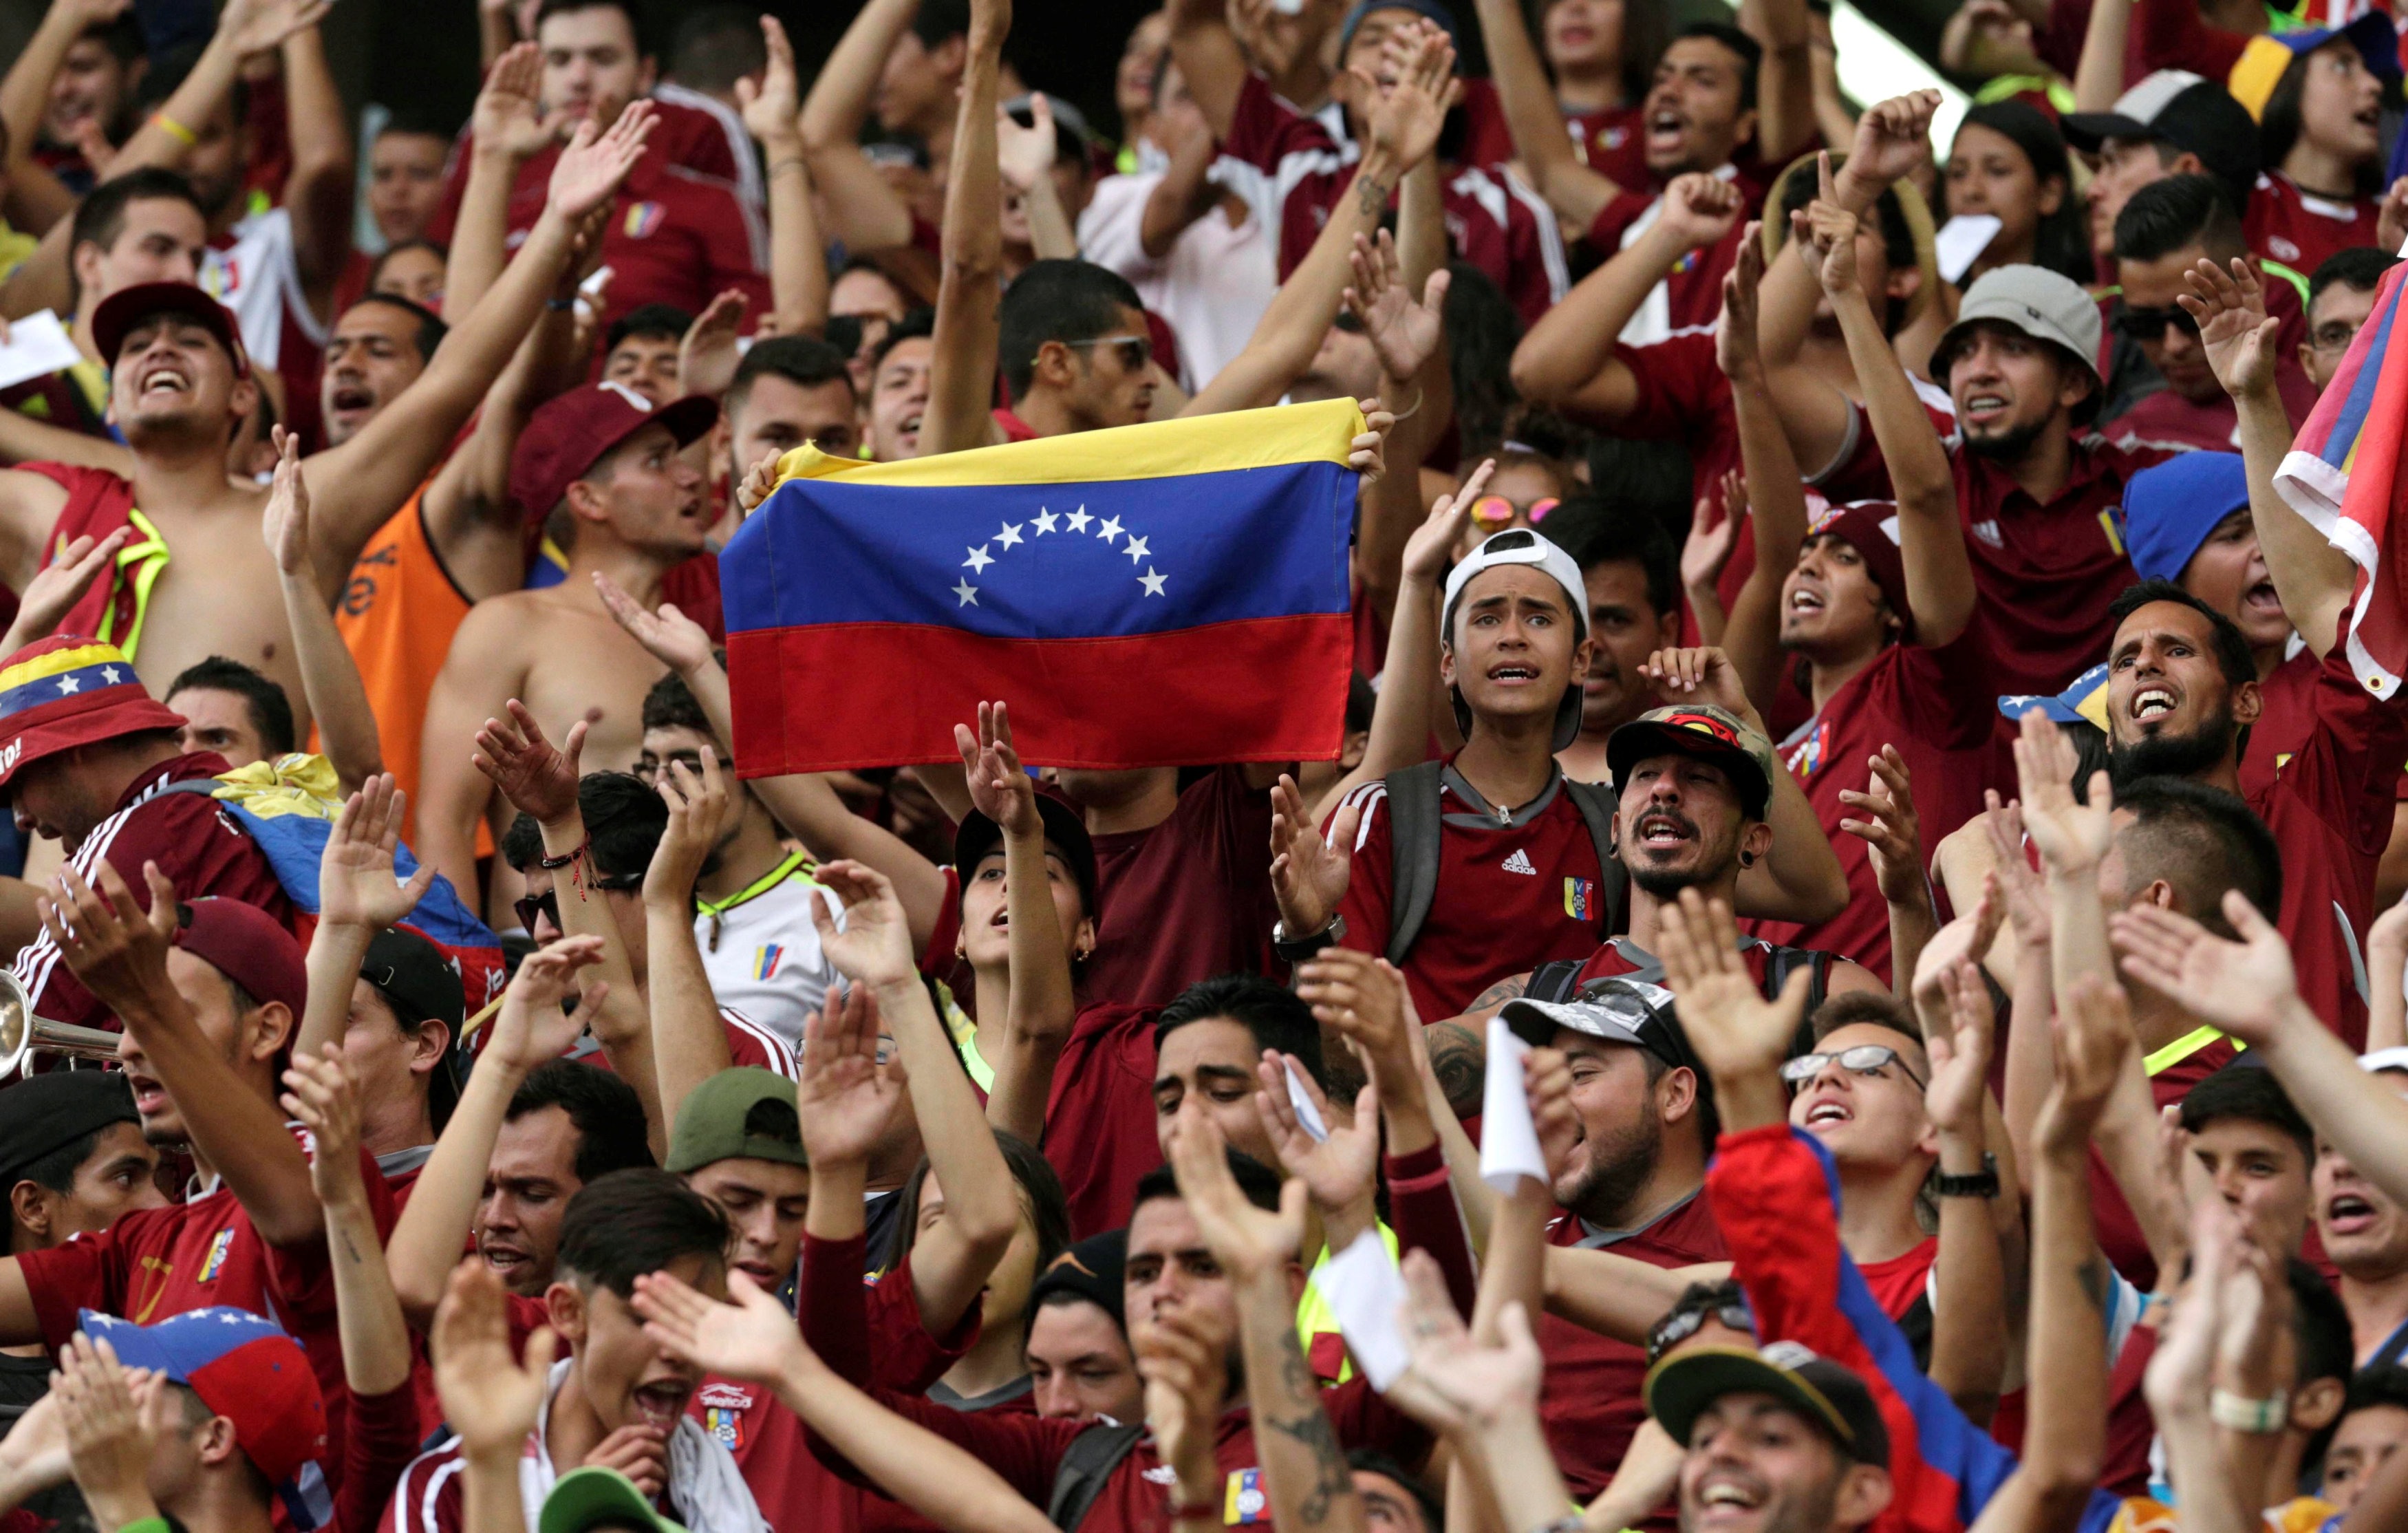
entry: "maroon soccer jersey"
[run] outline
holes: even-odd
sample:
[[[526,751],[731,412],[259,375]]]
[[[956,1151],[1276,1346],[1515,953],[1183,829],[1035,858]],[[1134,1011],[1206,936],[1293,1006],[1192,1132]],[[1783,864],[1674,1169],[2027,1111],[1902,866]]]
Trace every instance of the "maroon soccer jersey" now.
[[[2338,199],[2307,192],[2278,168],[2260,173],[2248,202],[2244,221],[2244,237],[2251,251],[2307,276],[2330,256],[2344,249],[2376,246],[2380,200],[2368,195]],[[2288,284],[2269,282],[2269,290]]]
[[[1095,835],[1100,911],[1096,948],[1084,967],[1081,993],[1090,1002],[1158,1007],[1198,980],[1227,972],[1269,969],[1268,933],[1276,916],[1268,882],[1269,795],[1248,785],[1243,767],[1226,765],[1186,787],[1168,819],[1148,829]]]
[[[1152,1090],[1155,1061],[1154,1024],[1158,1009],[1103,1003],[1081,1008],[1054,1069],[1045,1121],[1044,1153],[1064,1184],[1073,1240],[1126,1225],[1138,1180],[1161,1163]]]

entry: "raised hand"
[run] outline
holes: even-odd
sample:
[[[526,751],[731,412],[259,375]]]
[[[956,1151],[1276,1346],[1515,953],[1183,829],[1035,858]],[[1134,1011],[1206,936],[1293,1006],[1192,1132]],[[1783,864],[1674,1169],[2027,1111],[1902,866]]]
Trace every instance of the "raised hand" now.
[[[1161,1460],[1178,1475],[1182,1500],[1190,1502],[1217,1486],[1219,1476],[1213,1455],[1213,1434],[1227,1393],[1227,1361],[1234,1339],[1225,1319],[1191,1303],[1157,1308],[1147,1324],[1132,1325],[1130,1338],[1139,1373],[1145,1382],[1145,1413]]]
[[[831,992],[823,1010],[808,1016],[796,1093],[806,1154],[812,1164],[824,1167],[865,1161],[891,1121],[904,1097],[906,1080],[899,1057],[882,1065],[879,1062],[878,1010],[867,986],[855,983],[840,995]]]
[[[953,737],[963,763],[968,788],[974,809],[996,824],[1010,838],[1041,833],[1034,781],[1024,769],[1014,748],[1007,704],[1000,701],[978,704],[976,728],[956,724]]]
[[[480,1057],[520,1076],[547,1060],[558,1057],[575,1044],[609,994],[608,982],[598,981],[588,986],[574,1011],[564,1010],[563,1003],[579,990],[578,971],[602,962],[602,939],[596,936],[565,937],[526,957],[509,981]]]
[[[1793,236],[1809,251],[1819,283],[1827,294],[1836,296],[1857,289],[1855,243],[1859,220],[1840,204],[1828,150],[1817,152],[1818,195],[1807,208],[1791,213]]]
[[[1416,19],[1390,33],[1386,64],[1397,71],[1396,82],[1383,93],[1375,79],[1356,69],[1345,75],[1358,108],[1364,109],[1368,141],[1392,155],[1400,172],[1417,165],[1433,152],[1447,112],[1461,99],[1461,81],[1455,77],[1455,50],[1443,31],[1432,23]]]
[[[2086,804],[2076,801],[2071,783],[2079,763],[2073,744],[2036,708],[2024,715],[2014,749],[2019,781],[2021,813],[2027,834],[2053,872],[2066,875],[2096,867],[2113,843],[2113,791],[2106,771],[2093,773]]]
[[[839,932],[824,901],[810,901],[812,917],[829,961],[851,981],[872,986],[917,982],[914,952],[905,914],[891,880],[862,863],[842,860],[823,865],[814,875],[816,881],[836,895],[845,908],[843,929]]]
[[[666,1270],[638,1276],[631,1306],[643,1321],[646,1335],[665,1351],[706,1372],[753,1383],[773,1383],[799,1367],[809,1367],[813,1358],[791,1313],[742,1271],[727,1273],[729,1298],[724,1304],[710,1298]]]
[[[1986,989],[1972,963],[1962,960],[1949,967],[1942,979],[1948,995],[1953,1029],[1947,1032],[1927,1031],[1925,1041],[1931,1072],[1925,1093],[1925,1111],[1938,1130],[1977,1141],[1983,1136],[1986,1077],[1992,1048],[1994,1018]]]
[[[1922,90],[1876,103],[1860,117],[1845,170],[1852,178],[1876,187],[1885,187],[1914,172],[1930,155],[1929,130],[1942,98],[1937,90]]]
[[[2275,339],[2280,322],[2269,318],[2260,279],[2246,259],[2233,258],[2229,274],[2204,256],[2184,275],[2190,292],[2176,294],[2176,300],[2199,324],[2200,342],[2212,368],[2226,392],[2237,398],[2273,390],[2278,350]]]
[[[589,725],[582,719],[571,726],[562,748],[554,749],[530,710],[514,697],[505,706],[512,723],[489,719],[478,732],[471,763],[489,779],[513,807],[543,824],[559,824],[578,813],[580,759]]]
[[[2121,990],[2106,976],[2086,973],[2075,980],[2061,1001],[2053,1024],[2056,1079],[2035,1122],[2034,1138],[2043,1148],[2062,1154],[2080,1154],[2088,1144],[2115,1083],[2125,1052],[2135,1044],[2129,1011]]]
[[[167,975],[165,958],[177,926],[177,896],[173,886],[154,862],[145,862],[143,871],[151,897],[148,912],[135,906],[129,888],[110,863],[103,860],[93,884],[87,884],[72,866],[61,867],[49,894],[36,895],[36,910],[43,925],[83,986],[130,1025],[180,1001]]]
[[[1301,1179],[1291,1178],[1283,1183],[1280,1209],[1274,1212],[1258,1208],[1244,1197],[1227,1166],[1225,1139],[1213,1122],[1193,1101],[1183,1106],[1169,1130],[1168,1156],[1179,1189],[1212,1256],[1239,1277],[1257,1276],[1297,1257],[1301,1243],[1308,1189]]]
[[[1842,790],[1839,795],[1842,807],[1866,817],[1842,819],[1840,829],[1866,842],[1878,888],[1888,905],[1928,906],[1930,899],[1919,838],[1919,822],[1912,796],[1909,770],[1896,745],[1885,744],[1880,753],[1868,759],[1871,777],[1867,791]]]
[[[219,16],[218,30],[239,56],[247,58],[275,50],[290,36],[319,22],[332,9],[332,0],[230,0]]]
[[[110,1344],[78,1331],[61,1350],[52,1389],[61,1394],[66,1446],[75,1481],[99,1526],[120,1527],[157,1516],[157,1507],[148,1488],[150,1461],[169,1412],[181,1409],[155,1379],[147,1377],[138,1384],[120,1364]]]
[[[309,496],[305,476],[300,471],[300,453],[297,436],[279,424],[271,428],[271,441],[279,458],[262,523],[263,537],[280,571],[289,575],[308,567]]]
[[[1283,937],[1294,941],[1325,930],[1335,914],[1348,888],[1352,854],[1362,811],[1356,805],[1345,805],[1336,812],[1326,839],[1312,828],[1294,777],[1283,773],[1272,790],[1271,881]]]
[[[2044,885],[2027,859],[2025,849],[2026,831],[2019,799],[2001,803],[1995,789],[1985,791],[1985,829],[1994,854],[1994,875],[2006,919],[2015,933],[2018,944],[2046,943],[2051,938],[2051,919]]]
[[[1736,184],[1706,172],[1691,172],[1675,177],[1665,188],[1657,224],[1670,236],[1677,236],[1685,251],[1717,245],[1745,213],[1745,196]]]
[[[1732,266],[1723,279],[1723,313],[1716,331],[1716,357],[1719,369],[1729,379],[1751,379],[1762,369],[1759,347],[1759,289],[1765,267],[1760,223],[1751,220],[1739,245]],[[1714,186],[1727,188],[1736,199],[1738,192],[1713,177],[1684,176],[1680,180],[1702,179]]]
[[[1476,1435],[1513,1414],[1535,1413],[1543,1363],[1522,1303],[1509,1302],[1498,1314],[1499,1345],[1485,1347],[1473,1340],[1452,1302],[1441,1269],[1426,1251],[1409,1252],[1401,1264],[1408,1296],[1399,1311],[1399,1324],[1412,1361],[1384,1397],[1438,1434],[1454,1440]]]
[[[380,931],[408,917],[431,886],[436,873],[431,865],[422,865],[405,883],[395,877],[395,857],[408,800],[391,773],[381,773],[368,779],[342,806],[321,856],[319,924]]]
[[[343,1058],[339,1044],[325,1043],[321,1056],[296,1052],[282,1077],[287,1089],[278,1098],[288,1117],[304,1125],[317,1141],[310,1167],[312,1184],[321,1204],[330,1207],[354,1204],[366,1196],[359,1162],[360,1112],[357,1084]]]
[[[1640,670],[1655,683],[1657,693],[1668,704],[1700,702],[1717,706],[1743,720],[1751,720],[1755,714],[1737,671],[1725,652],[1716,646],[1656,650]]]
[[[1659,945],[1666,983],[1675,996],[1678,1014],[1692,1046],[1720,1089],[1724,1082],[1776,1074],[1803,1017],[1809,975],[1802,969],[1791,975],[1778,1000],[1766,1001],[1739,948],[1738,935],[1729,906],[1718,899],[1707,901],[1692,887],[1662,910]]]
[[[1355,950],[1334,946],[1324,950],[1297,969],[1297,994],[1309,1005],[1317,1023],[1326,1029],[1333,1029],[1363,1052],[1374,1081],[1384,1078],[1393,1083],[1410,1080],[1416,1067],[1412,1033],[1417,1029],[1408,1018],[1401,981],[1369,955]]]
[[[1972,911],[1958,916],[1939,928],[1924,947],[1912,979],[1912,996],[1925,1037],[1950,1031],[1955,1025],[1950,977],[1962,963],[1978,963],[1995,940],[2005,913],[1995,876],[1985,875],[1981,894]],[[1986,1010],[1986,989],[1983,998]]]
[[[519,42],[502,53],[489,71],[472,109],[472,131],[476,143],[524,160],[547,147],[558,135],[561,117],[541,110],[541,50],[533,41]]]
[[[448,1281],[429,1337],[434,1379],[446,1421],[461,1440],[464,1456],[473,1460],[516,1462],[535,1427],[546,1395],[558,1337],[548,1325],[527,1338],[523,1360],[513,1353],[504,1288],[498,1276],[473,1254],[456,1267]]]
[[[996,125],[998,171],[1008,190],[1024,195],[1032,190],[1039,179],[1049,174],[1056,159],[1058,142],[1051,102],[1042,92],[1034,92],[1028,100],[1032,125],[1023,128],[1010,113],[998,107]]]
[[[17,615],[0,644],[0,652],[10,653],[35,640],[50,635],[103,572],[114,567],[117,556],[133,537],[134,528],[125,525],[96,540],[89,534],[78,536],[27,582]]]
[[[1720,496],[1711,494],[1698,498],[1693,510],[1693,523],[1681,552],[1680,568],[1684,590],[1698,594],[1713,593],[1733,553],[1739,530],[1749,512],[1744,479],[1736,467],[1724,472]]]
[[[1382,1151],[1377,1082],[1367,1082],[1355,1097],[1352,1123],[1340,1121],[1320,1087],[1295,1057],[1266,1050],[1256,1067],[1260,1088],[1253,1101],[1285,1175],[1303,1181],[1317,1205],[1326,1211],[1335,1211],[1369,1200]],[[1317,1140],[1303,1126],[1287,1092],[1291,1071],[1328,1132],[1326,1139]]]
[[[715,295],[681,338],[678,361],[678,382],[681,394],[722,395],[731,386],[742,356],[737,342],[749,303],[742,292],[729,289]]]
[[[1422,524],[1409,537],[1403,555],[1403,572],[1407,580],[1431,586],[1440,585],[1469,519],[1469,510],[1488,483],[1496,467],[1494,458],[1484,459],[1458,489],[1435,500]]]
[[[2209,1409],[2209,1392],[2227,1299],[2243,1237],[2238,1215],[2219,1197],[2200,1197],[2192,1209],[2190,1233],[2191,1276],[2164,1325],[2144,1373],[2143,1392],[2153,1414],[2165,1421],[2183,1415],[2203,1423]]]
[[[2292,956],[2280,932],[2238,890],[2227,890],[2222,910],[2241,939],[2235,942],[2214,935],[2189,916],[2146,903],[2110,915],[2110,934],[2125,973],[2252,1047],[2264,1047],[2300,1003]]]
[[[655,610],[647,610],[605,573],[596,570],[593,577],[596,591],[614,621],[653,656],[683,677],[712,662],[712,646],[707,630],[670,603],[664,603]]]
[[[643,889],[646,898],[682,906],[692,898],[695,885],[706,861],[720,847],[736,804],[721,769],[716,749],[707,742],[701,747],[701,771],[691,770],[681,761],[671,761],[652,785],[668,809],[668,820],[646,873]]]
[[[762,79],[756,86],[749,77],[738,77],[735,86],[742,122],[749,134],[765,145],[799,142],[800,86],[793,47],[779,18],[765,12],[760,19],[767,63]]]
[[[548,192],[551,208],[574,222],[613,200],[627,176],[642,158],[646,142],[659,120],[652,103],[639,99],[625,107],[608,132],[597,135],[590,119],[580,122],[555,163]]]
[[[1361,322],[1386,376],[1400,382],[1415,377],[1442,339],[1442,308],[1453,278],[1444,265],[1429,274],[1418,303],[1401,279],[1401,263],[1389,230],[1378,230],[1376,242],[1357,234],[1350,256],[1354,281],[1344,291],[1344,303]]]

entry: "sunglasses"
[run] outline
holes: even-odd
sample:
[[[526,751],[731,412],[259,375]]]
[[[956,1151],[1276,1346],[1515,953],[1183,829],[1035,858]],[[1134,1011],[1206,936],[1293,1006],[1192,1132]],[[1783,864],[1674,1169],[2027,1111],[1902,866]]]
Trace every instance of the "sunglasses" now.
[[[1834,1061],[1853,1073],[1862,1076],[1873,1076],[1894,1065],[1920,1092],[1927,1084],[1907,1067],[1900,1054],[1886,1046],[1863,1044],[1834,1053],[1813,1053],[1786,1060],[1780,1067],[1780,1077],[1794,1087],[1811,1082]]]
[[[2170,323],[2192,337],[2199,335],[2198,321],[2186,310],[2177,306],[2164,308],[2126,308],[2116,316],[2115,324],[2121,333],[2137,341],[2153,341],[2160,338]]]
[[[1063,342],[1072,348],[1110,345],[1115,347],[1123,371],[1129,373],[1141,372],[1150,365],[1153,353],[1151,337],[1140,335],[1122,335]]]
[[[548,918],[556,930],[566,930],[559,914],[556,889],[538,895],[523,896],[513,902],[513,909],[525,931],[533,933],[538,914]],[[641,875],[606,877],[597,875],[591,881],[595,888],[609,892],[631,892],[641,889]]]
[[[1546,496],[1534,500],[1526,509],[1503,495],[1490,494],[1476,498],[1469,510],[1474,522],[1483,527],[1495,528],[1510,523],[1517,514],[1525,514],[1529,524],[1537,524],[1560,504],[1560,497]]]
[[[1679,1309],[1668,1315],[1650,1330],[1646,1339],[1646,1354],[1651,1365],[1661,1357],[1665,1352],[1696,1335],[1710,1317],[1717,1320],[1727,1327],[1751,1335],[1755,1332],[1752,1313],[1745,1304],[1723,1304],[1710,1307]]]

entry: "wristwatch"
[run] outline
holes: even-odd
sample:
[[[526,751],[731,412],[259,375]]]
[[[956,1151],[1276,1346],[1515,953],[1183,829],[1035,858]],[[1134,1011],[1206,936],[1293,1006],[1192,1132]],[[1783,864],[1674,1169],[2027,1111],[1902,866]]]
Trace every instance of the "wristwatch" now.
[[[1993,1199],[2000,1195],[2000,1185],[1997,1171],[1997,1160],[1993,1153],[1985,1153],[1983,1156],[1983,1168],[1979,1173],[1963,1176],[1953,1176],[1943,1173],[1934,1175],[1933,1192],[1940,1197],[1974,1197]]]
[[[1346,931],[1342,914],[1334,914],[1329,922],[1319,931],[1292,938],[1286,935],[1283,922],[1275,922],[1271,935],[1273,953],[1283,963],[1294,965],[1310,959],[1321,951],[1340,941]]]

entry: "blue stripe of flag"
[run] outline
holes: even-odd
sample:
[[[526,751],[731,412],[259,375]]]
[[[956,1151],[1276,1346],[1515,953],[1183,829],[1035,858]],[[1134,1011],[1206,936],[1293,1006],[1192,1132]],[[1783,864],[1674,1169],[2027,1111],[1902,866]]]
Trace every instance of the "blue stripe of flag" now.
[[[2345,402],[2330,434],[2316,449],[2318,456],[2338,469],[2345,467],[2370,411],[2399,311],[2401,283],[2392,280],[2385,285],[2376,312],[2370,316],[2369,325],[2375,333],[2367,338]]]
[[[130,665],[118,663],[79,667],[55,673],[0,692],[0,718],[74,695],[85,695],[134,681],[135,674]]]

